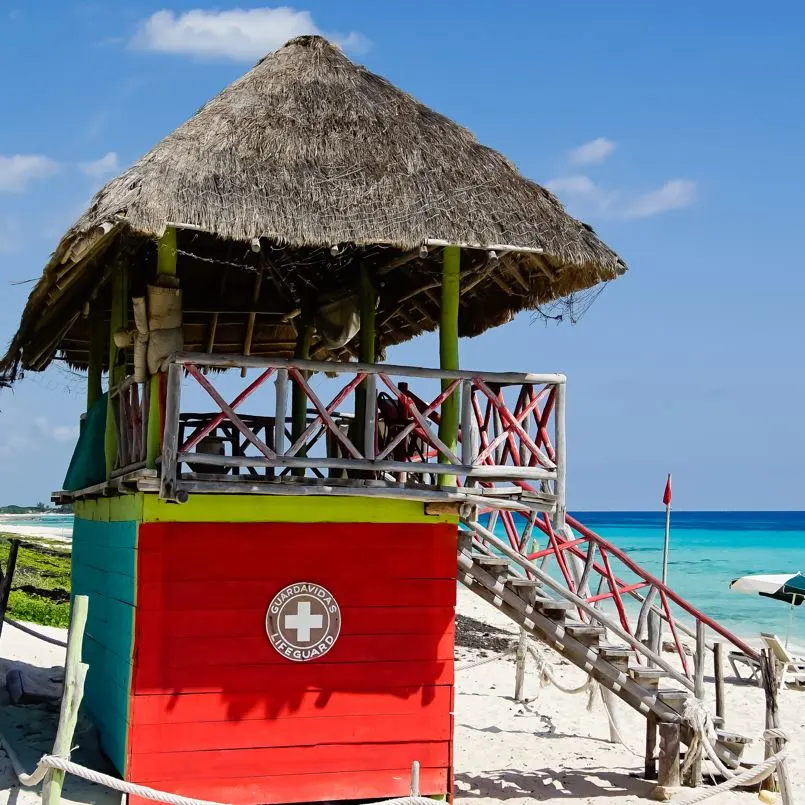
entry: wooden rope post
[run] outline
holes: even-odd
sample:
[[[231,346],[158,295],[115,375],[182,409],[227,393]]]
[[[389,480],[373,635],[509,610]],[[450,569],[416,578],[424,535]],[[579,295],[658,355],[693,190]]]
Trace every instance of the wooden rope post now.
[[[714,644],[713,651],[713,657],[715,688],[716,710],[716,716],[724,720],[725,714],[724,660],[723,662],[724,643],[719,641]]]
[[[459,369],[458,321],[460,292],[460,268],[461,252],[458,246],[445,246],[443,250],[442,284],[441,289],[441,310],[439,336],[441,369]],[[455,393],[442,403],[440,413],[439,438],[452,452],[456,453],[459,422],[459,396]],[[452,475],[442,475],[439,485],[451,487],[456,485],[456,477]],[[450,385],[450,381],[442,379],[442,392]],[[449,463],[447,457],[440,455],[440,462]]]
[[[5,573],[0,572],[0,633],[1,635],[14,576],[16,565],[20,540],[16,539],[10,539],[10,546],[9,555],[6,567]]]
[[[661,641],[661,618],[658,612],[653,609],[649,609],[647,617],[647,647],[655,654],[660,655],[662,650]],[[653,668],[658,666],[653,661],[649,660],[649,667]]]
[[[659,722],[658,726],[659,732],[659,752],[658,785],[667,788],[678,788],[681,782],[680,769],[680,723]]]
[[[160,390],[164,373],[158,372],[150,377],[146,461],[146,466],[154,470],[161,449],[162,437],[162,418],[161,413],[162,397]],[[160,278],[175,277],[177,268],[177,235],[175,227],[167,227],[157,245],[157,284],[160,284]]]
[[[649,780],[657,780],[657,764],[655,756],[657,745],[657,734],[658,724],[656,716],[653,712],[649,712],[646,717],[646,735],[645,750],[644,773],[645,778]]]
[[[89,666],[81,661],[82,646],[88,611],[88,596],[76,595],[73,600],[70,630],[68,636],[65,666],[65,677],[58,726],[52,754],[59,757],[68,758],[72,745],[80,705],[83,695],[84,682]],[[55,770],[49,771],[42,788],[42,805],[59,805],[65,776],[65,771]]]
[[[704,701],[704,670],[707,650],[706,641],[706,625],[699,619],[696,623],[696,641],[694,679],[694,694],[699,701]],[[688,768],[683,782],[687,787],[699,787],[702,783],[702,768],[703,746],[699,741],[693,758]]]
[[[777,697],[778,693],[778,685],[776,661],[770,649],[762,649],[761,654],[761,676],[764,689],[766,705],[766,729],[777,729],[781,727]],[[793,791],[784,760],[775,772],[764,780],[761,785],[761,789],[780,792],[783,805],[793,805]],[[784,739],[774,737],[767,740],[764,758],[768,758],[781,750],[784,745]]]

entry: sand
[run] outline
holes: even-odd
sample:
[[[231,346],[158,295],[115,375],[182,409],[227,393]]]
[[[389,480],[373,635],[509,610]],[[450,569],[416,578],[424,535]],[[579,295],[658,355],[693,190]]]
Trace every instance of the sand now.
[[[455,757],[457,801],[461,805],[484,805],[511,799],[521,803],[553,801],[568,804],[620,805],[646,799],[654,785],[637,777],[642,767],[641,753],[646,722],[620,701],[616,710],[621,732],[636,754],[623,745],[609,742],[609,729],[600,698],[596,699],[589,713],[587,695],[566,695],[552,687],[540,688],[532,664],[526,682],[527,704],[513,702],[514,659],[505,659],[474,668],[457,671]],[[458,667],[492,655],[515,636],[506,618],[467,590],[459,589],[459,610],[463,622],[457,642]],[[21,663],[49,678],[63,661],[63,649],[44,643],[6,626],[0,639],[0,688],[9,668]],[[785,690],[781,692],[781,712],[793,742],[790,773],[799,801],[805,801],[805,691]],[[764,716],[763,690],[746,684],[727,684],[727,728],[752,736],[761,736]],[[32,747],[27,765],[32,769],[37,753],[45,750],[55,728],[55,711],[39,710],[34,718],[26,717],[26,742]],[[0,751],[0,804],[29,805],[40,802],[38,792],[16,789],[8,757]],[[65,801],[108,805],[119,802],[116,794],[70,779],[65,792]],[[560,680],[569,687],[583,683],[584,674],[546,649]],[[82,762],[104,768],[88,725],[83,724],[80,738]],[[730,792],[707,800],[713,803],[757,803],[756,794]],[[747,749],[746,757],[761,760],[764,746],[759,740]],[[489,651],[467,646],[481,643],[496,647]],[[707,696],[713,695],[712,679],[707,679]],[[45,629],[50,635],[64,635],[63,630]],[[0,697],[0,707],[8,702]]]

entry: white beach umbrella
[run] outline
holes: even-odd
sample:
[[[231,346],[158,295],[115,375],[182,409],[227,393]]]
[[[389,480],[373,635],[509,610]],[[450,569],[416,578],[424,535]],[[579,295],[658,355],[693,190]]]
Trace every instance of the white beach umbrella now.
[[[754,594],[788,602],[790,606],[788,628],[786,636],[786,647],[788,643],[794,606],[800,606],[805,600],[805,576],[799,573],[793,574],[754,574],[741,577],[734,580],[729,585],[731,590],[749,594]]]

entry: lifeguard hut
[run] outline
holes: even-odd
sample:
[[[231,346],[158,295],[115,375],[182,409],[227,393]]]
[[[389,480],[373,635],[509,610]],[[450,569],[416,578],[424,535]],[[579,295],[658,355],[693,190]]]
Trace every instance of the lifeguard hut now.
[[[529,494],[529,507],[560,523],[564,515],[564,377],[509,371],[505,354],[493,372],[459,368],[458,339],[509,321],[515,314],[620,276],[625,266],[589,227],[569,216],[552,194],[520,175],[502,155],[478,143],[470,133],[350,60],[324,38],[297,37],[258,64],[97,194],[87,211],[63,237],[28,301],[18,333],[0,367],[7,381],[60,360],[88,372],[87,412],[60,499],[75,502],[73,587],[91,598],[83,658],[91,665],[84,700],[110,759],[125,779],[208,801],[263,803],[388,797],[410,793],[412,762],[419,761],[421,793],[448,796],[452,789],[454,607],[459,513],[494,497]],[[389,347],[439,328],[435,369],[380,363]]]

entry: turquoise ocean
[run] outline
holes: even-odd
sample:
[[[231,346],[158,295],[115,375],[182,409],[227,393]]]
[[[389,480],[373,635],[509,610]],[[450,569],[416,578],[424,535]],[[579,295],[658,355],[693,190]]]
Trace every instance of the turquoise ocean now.
[[[805,512],[696,512],[674,511],[672,517],[668,579],[670,586],[692,604],[742,637],[755,637],[762,631],[772,631],[784,638],[789,620],[789,606],[783,602],[731,592],[728,584],[736,577],[753,573],[794,573],[805,568]],[[665,512],[652,512],[573,512],[577,519],[630,555],[634,562],[659,577],[661,572]],[[53,515],[4,518],[5,523],[37,527],[71,529],[72,515]],[[805,647],[805,605],[795,608],[791,634],[793,644]],[[503,538],[504,534],[499,523],[497,529]],[[622,576],[629,581],[628,572]]]

